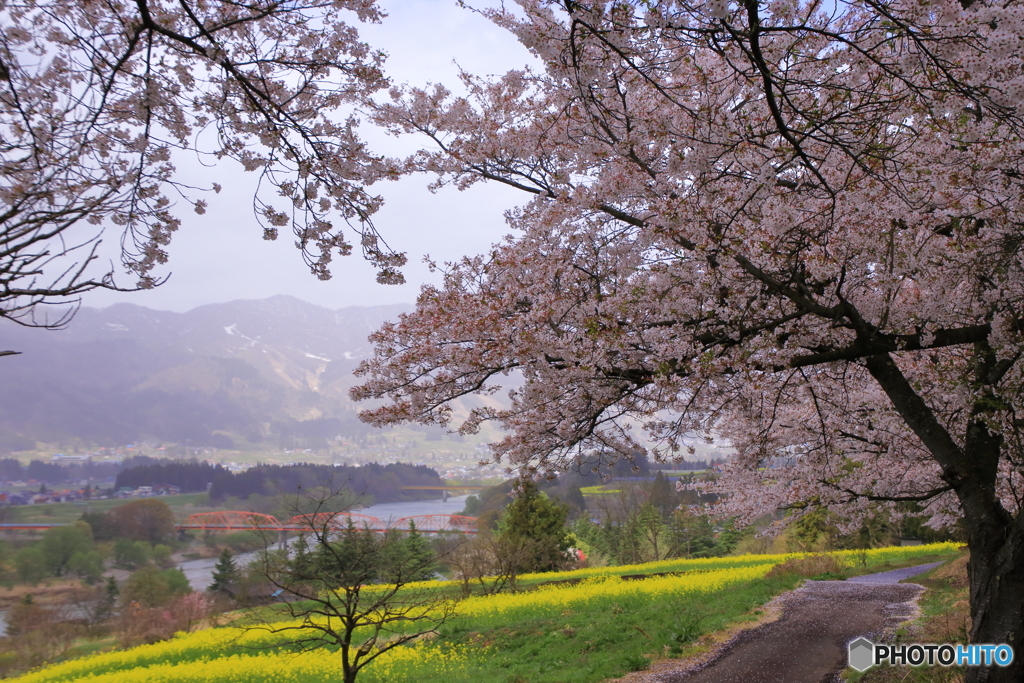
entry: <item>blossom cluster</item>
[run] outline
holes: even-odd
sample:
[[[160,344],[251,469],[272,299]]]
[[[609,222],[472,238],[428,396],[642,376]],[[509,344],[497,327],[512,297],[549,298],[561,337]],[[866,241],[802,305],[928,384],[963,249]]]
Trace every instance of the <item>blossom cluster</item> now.
[[[868,510],[900,501],[920,501],[934,526],[956,521],[965,495],[994,506],[992,518],[1015,514],[1022,504],[1024,350],[1024,145],[1022,108],[1024,5],[944,0],[853,1],[832,12],[819,3],[798,0],[767,3],[689,2],[558,3],[520,0],[519,9],[488,12],[539,58],[542,68],[465,80],[469,95],[458,97],[441,87],[395,89],[375,119],[395,132],[424,134],[438,144],[405,160],[408,168],[463,187],[485,180],[524,190],[530,201],[507,216],[515,235],[485,254],[448,265],[442,285],[423,287],[416,310],[374,334],[375,356],[361,364],[353,398],[384,400],[361,414],[378,426],[416,420],[474,433],[485,420],[499,421],[508,436],[493,446],[493,459],[523,477],[548,478],[568,468],[586,471],[645,450],[661,461],[679,459],[702,438],[737,452],[713,493],[722,494],[722,512],[748,522],[770,510],[831,509],[856,523]],[[455,399],[507,390],[509,402],[481,401],[469,413],[452,410]]]

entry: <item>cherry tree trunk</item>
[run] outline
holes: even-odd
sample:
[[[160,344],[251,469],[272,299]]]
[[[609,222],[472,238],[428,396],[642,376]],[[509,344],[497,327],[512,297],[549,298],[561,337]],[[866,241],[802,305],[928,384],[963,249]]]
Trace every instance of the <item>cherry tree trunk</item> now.
[[[954,491],[960,502],[970,555],[968,566],[971,624],[969,642],[973,644],[1007,644],[1014,649],[1014,661],[1008,666],[973,666],[967,668],[966,683],[1021,683],[1024,679],[1024,512],[1007,510],[997,492],[997,477],[1005,443],[1002,434],[991,430],[983,418],[995,404],[990,391],[974,402],[962,447],[955,442],[932,410],[905,378],[889,356],[879,355],[868,359],[866,366],[892,401],[894,407],[930,451],[943,470],[943,478]],[[986,378],[993,357],[982,348],[978,356],[979,384]]]
[[[968,667],[966,683],[1019,683],[1024,680],[1024,563],[1020,562],[1021,544],[1019,538],[1011,549],[1010,543],[986,544],[986,548],[976,548],[976,544],[970,544],[971,558],[968,565],[971,593],[971,625],[970,642],[975,643],[1007,644],[1014,648],[1014,662],[1008,667]],[[991,546],[998,546],[993,554]]]
[[[979,533],[978,525],[968,523],[970,558],[968,565],[971,623],[969,642],[980,644],[1008,644],[1014,649],[1014,660],[1009,666],[967,667],[965,683],[1019,683],[1024,680],[1024,560],[1024,547],[1015,519],[1001,536]]]

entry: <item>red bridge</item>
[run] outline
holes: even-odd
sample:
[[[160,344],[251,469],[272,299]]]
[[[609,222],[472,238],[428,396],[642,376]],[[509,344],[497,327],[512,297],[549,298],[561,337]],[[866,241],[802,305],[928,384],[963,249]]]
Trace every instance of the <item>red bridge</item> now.
[[[241,531],[249,530],[283,532],[292,531],[309,531],[328,527],[339,530],[347,528],[350,523],[357,528],[380,532],[392,530],[409,532],[411,523],[417,531],[425,533],[456,532],[475,534],[477,530],[477,518],[457,515],[432,514],[403,517],[387,522],[376,517],[349,512],[309,514],[292,517],[288,522],[282,522],[270,515],[245,511],[219,511],[193,514],[175,527],[179,530]],[[0,523],[0,530],[44,530],[65,524],[25,522],[21,523]]]
[[[381,532],[390,530],[409,531],[411,523],[418,532],[431,533],[456,531],[464,533],[476,533],[477,518],[457,515],[421,515],[398,518],[389,523],[375,517],[348,512],[307,514],[293,517],[288,522],[282,522],[270,515],[255,512],[235,511],[220,511],[193,514],[176,527],[180,530],[192,529],[218,530],[309,531],[315,529],[335,528],[339,530],[347,528],[351,524],[357,528]]]

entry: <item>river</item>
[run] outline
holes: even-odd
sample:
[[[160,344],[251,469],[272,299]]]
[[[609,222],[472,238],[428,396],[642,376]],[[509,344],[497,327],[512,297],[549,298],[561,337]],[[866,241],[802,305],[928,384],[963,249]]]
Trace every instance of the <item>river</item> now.
[[[379,518],[386,523],[407,516],[438,514],[456,514],[464,508],[467,495],[466,496],[450,497],[445,502],[440,499],[377,504],[354,512]],[[184,573],[193,589],[198,591],[205,590],[212,582],[212,575],[216,562],[215,558],[199,559],[182,562],[178,566]],[[235,557],[236,566],[243,567],[255,558],[255,553],[245,553]]]
[[[467,496],[449,497],[446,502],[439,499],[429,500],[378,504],[357,511],[358,513],[372,516],[388,522],[407,516],[438,514],[456,514],[464,508]],[[212,582],[212,576],[216,560],[211,558],[181,562],[178,566],[184,573],[193,589],[199,591],[205,590]],[[235,558],[237,566],[243,567],[255,557],[255,553],[240,554]],[[4,635],[6,630],[6,612],[0,609],[0,636]]]

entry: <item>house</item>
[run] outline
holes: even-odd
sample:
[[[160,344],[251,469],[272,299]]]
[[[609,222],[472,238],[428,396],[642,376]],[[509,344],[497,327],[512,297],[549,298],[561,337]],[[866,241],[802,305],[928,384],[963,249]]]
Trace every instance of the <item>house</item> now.
[[[268,582],[246,583],[231,582],[223,588],[223,592],[233,599],[244,605],[251,606],[267,605],[282,602],[293,602],[298,599],[295,595]]]
[[[89,462],[91,460],[91,456],[87,455],[68,455],[59,453],[54,455],[50,458],[52,463],[63,464],[80,464]]]

